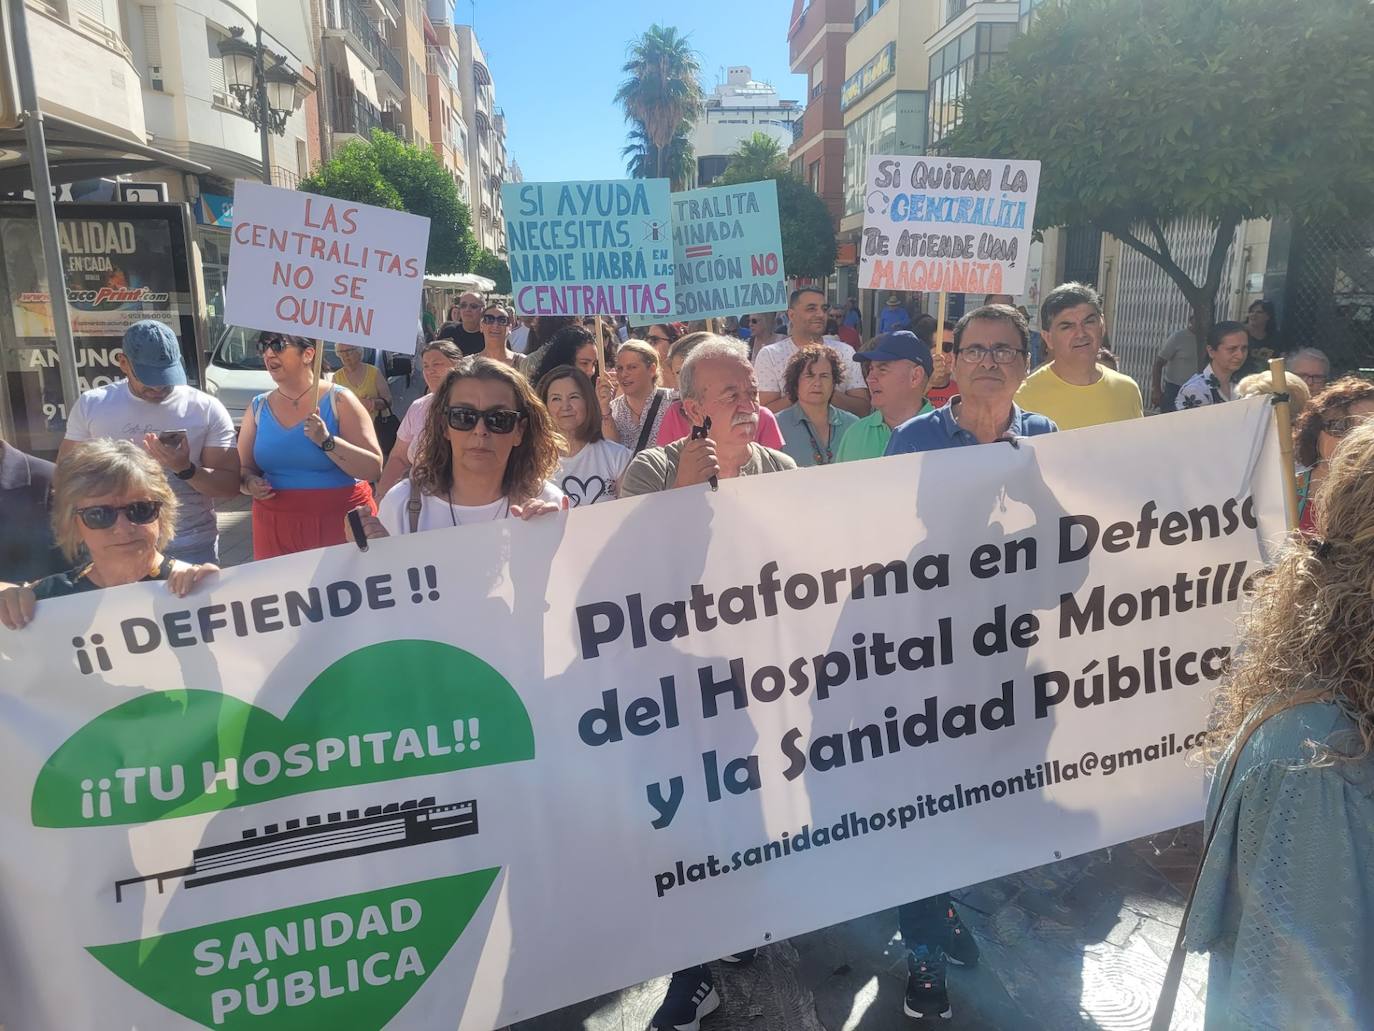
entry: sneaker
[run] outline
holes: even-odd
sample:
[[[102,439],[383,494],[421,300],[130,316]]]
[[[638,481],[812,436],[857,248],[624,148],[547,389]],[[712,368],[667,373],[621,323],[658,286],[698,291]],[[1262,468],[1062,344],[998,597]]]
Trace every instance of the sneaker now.
[[[904,1002],[904,1013],[909,1017],[918,1019],[933,1016],[948,1020],[952,1014],[946,983],[946,970],[943,957],[930,955],[922,947],[921,954],[912,954],[908,959],[908,979]]]
[[[741,952],[720,957],[719,961],[727,964],[738,965],[746,964],[752,961],[756,956],[758,952],[758,947]]]
[[[945,917],[947,929],[947,939],[945,945],[945,957],[948,962],[960,966],[976,966],[980,957],[980,951],[977,942],[959,917],[952,903],[947,906]]]
[[[709,970],[706,966],[698,966],[674,973],[663,1002],[653,1016],[649,1031],[699,1031],[701,1018],[715,1011],[720,1006],[720,999],[714,987]]]

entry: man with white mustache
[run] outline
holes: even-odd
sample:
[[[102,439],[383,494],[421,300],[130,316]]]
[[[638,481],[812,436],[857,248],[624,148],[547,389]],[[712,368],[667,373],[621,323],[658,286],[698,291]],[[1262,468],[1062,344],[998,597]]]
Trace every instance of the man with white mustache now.
[[[759,421],[759,391],[753,367],[749,362],[747,346],[737,340],[714,336],[701,343],[690,353],[679,374],[679,386],[684,411],[694,428],[710,425],[704,436],[691,436],[668,445],[641,451],[625,470],[620,487],[621,498],[704,483],[713,478],[721,479],[760,474],[796,468],[790,456],[756,443]]]

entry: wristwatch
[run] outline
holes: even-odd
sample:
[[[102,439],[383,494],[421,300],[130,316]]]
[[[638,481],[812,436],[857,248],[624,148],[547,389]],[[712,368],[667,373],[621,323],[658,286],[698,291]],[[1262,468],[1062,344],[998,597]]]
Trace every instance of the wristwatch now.
[[[192,479],[198,470],[195,464],[191,463],[186,470],[176,471],[173,474],[179,479],[185,481]]]
[[[336,443],[334,435],[328,434],[326,438],[320,445],[321,450],[327,453],[332,452],[335,448]]]

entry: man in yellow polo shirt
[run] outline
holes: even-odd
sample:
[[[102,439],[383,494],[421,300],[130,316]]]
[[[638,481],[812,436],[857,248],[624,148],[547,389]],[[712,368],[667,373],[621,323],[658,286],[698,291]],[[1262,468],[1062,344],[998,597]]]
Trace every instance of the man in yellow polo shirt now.
[[[1104,342],[1105,326],[1099,294],[1090,286],[1069,282],[1053,289],[1041,304],[1041,332],[1050,360],[1031,374],[1017,392],[1014,402],[1025,411],[1037,412],[1050,418],[1063,431],[1143,416],[1141,391],[1132,378],[1097,364],[1097,355]]]

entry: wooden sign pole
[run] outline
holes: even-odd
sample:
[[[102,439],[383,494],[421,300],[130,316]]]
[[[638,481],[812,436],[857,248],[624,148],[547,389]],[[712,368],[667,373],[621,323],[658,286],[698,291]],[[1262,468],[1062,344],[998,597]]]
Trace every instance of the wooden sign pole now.
[[[937,342],[942,341],[947,309],[947,302],[948,296],[945,291],[941,291],[938,296],[937,307],[937,315],[936,338]]]
[[[323,339],[315,341],[315,353],[313,365],[313,378],[314,400],[313,412],[318,414],[320,402],[320,383],[322,376],[323,355],[325,346]]]
[[[1297,529],[1299,506],[1290,403],[1277,403],[1275,407],[1276,425],[1279,436],[1280,465],[1284,490],[1286,522],[1290,531]],[[1288,394],[1285,360],[1281,358],[1273,358],[1269,362],[1272,389],[1275,394]]]

